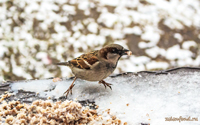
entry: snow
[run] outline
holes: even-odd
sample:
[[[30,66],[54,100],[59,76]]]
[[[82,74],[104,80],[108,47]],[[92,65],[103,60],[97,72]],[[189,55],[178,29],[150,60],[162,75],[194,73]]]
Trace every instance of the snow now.
[[[165,56],[166,55],[166,51],[163,49],[156,46],[155,47],[148,49],[145,50],[146,54],[153,58],[155,58],[159,55]]]
[[[70,14],[76,14],[75,7],[74,6],[66,5],[67,4],[63,5],[62,9]]]
[[[150,26],[146,26],[144,34],[141,35],[141,38],[144,40],[149,41],[153,43],[155,45],[159,42],[160,36],[160,34],[159,33],[154,31],[154,28]]]
[[[174,38],[175,38],[180,42],[184,41],[183,40],[183,37],[180,35],[182,34],[176,33],[174,34]]]
[[[193,41],[185,41],[182,45],[183,49],[188,49],[189,51],[190,47],[197,47],[197,44]]]
[[[166,62],[159,62],[154,61],[147,63],[147,66],[146,64],[147,69],[163,69],[161,68],[167,69],[169,66],[170,65]]]
[[[150,61],[150,58],[149,58],[145,56],[135,57],[136,56],[131,56],[129,59],[135,64],[142,64],[146,63]]]
[[[100,3],[104,5],[115,6],[117,6],[120,2],[120,0],[101,0]]]
[[[89,31],[93,33],[97,33],[98,27],[97,23],[93,22],[91,22],[87,27]]]
[[[68,96],[68,99],[73,100],[90,100],[95,101],[95,104],[99,106],[98,110],[98,114],[101,114],[106,119],[107,115],[104,110],[110,110],[110,114],[114,115],[118,118],[122,120],[122,123],[126,122],[133,125],[135,124],[148,123],[148,124],[177,125],[179,121],[164,121],[168,117],[174,117],[178,118],[180,117],[189,118],[187,117],[197,118],[199,117],[200,109],[199,111],[200,105],[199,106],[200,100],[199,101],[200,92],[200,72],[179,72],[174,74],[156,75],[144,74],[142,73],[138,75],[129,74],[124,76],[120,76],[112,78],[110,77],[106,78],[105,81],[112,84],[112,91],[108,88],[105,89],[103,85],[97,82],[93,82],[85,81],[78,79],[75,83],[73,90],[73,94]],[[51,78],[50,80],[38,80],[22,82],[16,82],[11,85],[11,89],[15,92],[20,89],[28,91],[38,92],[40,97],[52,97],[59,98],[67,90],[71,83],[72,83],[73,79],[65,79],[61,81],[53,82]],[[181,121],[181,124],[199,124],[199,121]]]
[[[164,24],[171,28],[172,29],[183,29],[184,27],[180,22],[174,19],[170,18],[168,20],[167,18],[164,22]]]
[[[47,53],[45,52],[40,52],[38,53],[37,53],[36,57],[37,59],[41,59],[44,64],[51,64],[51,60],[49,58]]]
[[[79,3],[78,7],[80,10],[84,10],[88,9],[90,3],[87,1],[80,1],[80,5]]]
[[[88,46],[101,45],[103,45],[105,41],[105,38],[101,36],[93,35],[95,34],[88,34],[86,37],[86,42]],[[80,43],[79,42],[79,44],[80,44]]]
[[[116,21],[117,23],[118,17],[118,16],[114,14],[110,13],[106,12],[108,13],[102,13],[98,19],[99,24],[101,22],[102,22],[108,27],[112,27],[113,26]]]
[[[169,48],[166,52],[166,58],[170,60],[179,59],[185,59],[191,57],[193,56],[191,55],[193,55],[191,51],[183,49],[182,48],[181,50],[179,45],[174,45],[173,47]]]
[[[19,90],[23,90],[35,92],[43,92],[43,91],[51,89],[52,85],[53,85],[53,81],[51,80],[35,80],[33,81],[17,82],[12,85],[11,89],[16,92]]]
[[[13,4],[9,9],[7,3],[3,1],[0,7],[0,51],[1,49],[0,58],[7,64],[11,61],[4,55],[16,55],[16,53],[21,54],[20,58],[14,57],[15,61],[23,60],[23,68],[7,65],[4,65],[7,67],[0,67],[0,72],[9,71],[13,68],[14,75],[18,75],[24,73],[23,78],[26,79],[30,78],[29,71],[35,68],[37,72],[31,75],[35,78],[53,77],[52,72],[57,72],[57,70],[51,68],[51,66],[43,66],[52,63],[48,56],[53,60],[66,61],[78,56],[74,53],[83,53],[99,49],[108,44],[113,43],[117,43],[121,44],[126,48],[127,43],[132,50],[133,48],[126,36],[136,35],[138,41],[131,41],[131,43],[138,42],[134,44],[143,50],[145,55],[136,52],[137,56],[146,56],[147,60],[138,60],[143,58],[132,59],[126,58],[122,58],[124,64],[120,63],[114,73],[131,71],[148,70],[144,67],[154,68],[154,63],[154,58],[158,57],[158,60],[165,61],[171,66],[168,67],[177,66],[199,66],[199,52],[191,51],[190,48],[193,47],[198,50],[198,41],[195,41],[196,36],[200,38],[199,34],[193,31],[194,37],[189,34],[188,30],[194,27],[194,31],[198,31],[198,27],[200,27],[200,5],[199,0],[173,0],[169,1],[163,0],[157,1],[151,0],[147,0],[147,5],[138,0],[102,0],[98,1],[78,0],[62,1],[50,0],[38,2],[37,0],[30,1],[13,1]],[[164,36],[172,36],[179,41],[179,45],[175,45],[169,40],[171,48],[168,48],[168,42],[163,40]],[[67,76],[71,76],[71,71],[63,68],[61,73],[63,77]],[[163,20],[165,25],[173,30],[173,32],[163,30],[162,22]],[[34,58],[44,52],[48,53],[47,55],[40,58]],[[34,36],[35,32],[37,36],[41,34],[47,38],[42,39]],[[163,42],[160,44],[167,46],[163,48],[158,47],[158,42]],[[36,30],[33,29],[34,23],[37,25]],[[7,48],[13,48],[14,54],[13,52]],[[62,55],[67,55],[67,58],[66,58]],[[39,45],[38,49],[34,48]],[[56,30],[50,34],[49,32]],[[186,32],[186,36],[182,34]],[[55,49],[51,46],[55,45]],[[190,41],[183,41],[185,40],[192,40]],[[67,48],[73,48],[72,50]],[[20,69],[18,71],[14,69]],[[89,33],[84,31],[89,31]]]
[[[140,27],[136,26],[134,27],[133,28],[133,33],[137,35],[141,35],[142,33],[142,31]]]
[[[1,52],[0,55],[0,59],[4,57],[4,54],[8,52],[8,48],[3,45],[2,46],[0,42],[0,48]]]
[[[141,28],[137,26],[132,27],[134,28],[124,28],[123,32],[126,34],[130,34],[141,35],[142,33]]]

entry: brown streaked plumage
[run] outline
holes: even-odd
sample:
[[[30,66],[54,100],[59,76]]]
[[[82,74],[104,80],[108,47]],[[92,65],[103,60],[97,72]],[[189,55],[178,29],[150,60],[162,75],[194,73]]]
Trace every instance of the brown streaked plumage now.
[[[108,45],[99,50],[94,51],[86,54],[84,54],[74,59],[67,62],[62,62],[55,64],[58,65],[62,65],[69,66],[75,76],[75,78],[74,80],[68,89],[64,94],[67,93],[66,96],[71,92],[72,95],[72,89],[74,85],[75,80],[78,78],[85,80],[92,81],[99,81],[99,83],[101,83],[106,87],[107,85],[111,89],[111,84],[107,83],[102,79],[104,79],[110,75],[115,69],[117,65],[117,63],[121,56],[126,55],[130,55],[132,54],[131,51],[125,49],[121,46],[117,44],[112,44]]]

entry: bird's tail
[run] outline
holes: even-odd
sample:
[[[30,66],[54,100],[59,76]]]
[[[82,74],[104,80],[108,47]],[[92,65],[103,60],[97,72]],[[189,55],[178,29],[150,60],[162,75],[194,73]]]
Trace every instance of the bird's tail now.
[[[54,65],[60,65],[69,66],[71,64],[68,62],[60,62],[58,63],[54,63]]]

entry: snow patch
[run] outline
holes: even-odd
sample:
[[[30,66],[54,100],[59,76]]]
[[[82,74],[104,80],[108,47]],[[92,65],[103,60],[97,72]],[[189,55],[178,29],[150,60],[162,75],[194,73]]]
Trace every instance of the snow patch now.
[[[193,41],[184,41],[182,45],[183,49],[188,49],[189,51],[190,47],[196,47],[197,45],[197,43]]]
[[[169,124],[176,125],[178,121],[165,121],[166,117],[180,117],[178,116],[187,117],[199,117],[200,112],[198,109],[200,108],[199,104],[200,102],[199,98],[200,94],[200,81],[199,72],[180,72],[176,74],[158,75],[143,75],[145,74],[135,75],[120,76],[113,78],[109,77],[105,79],[105,81],[112,84],[112,90],[105,88],[102,84],[98,84],[98,82],[93,82],[85,81],[78,79],[75,83],[73,90],[73,94],[68,96],[68,99],[73,100],[75,99],[80,100],[94,100],[99,107],[98,112],[99,115],[107,116],[103,113],[106,109],[110,109],[110,114],[114,115],[118,118],[122,120],[122,122],[126,122],[131,125],[144,123],[153,124]],[[27,91],[39,92],[39,96],[43,97],[47,97],[49,96],[59,98],[67,90],[71,83],[72,83],[73,79],[65,79],[65,80],[54,82],[51,80],[40,80],[21,82],[16,82],[11,85],[11,90],[14,90],[16,92],[21,89]],[[168,64],[160,63],[154,63],[149,67],[163,65],[167,65]],[[195,124],[200,123],[197,121],[183,121],[189,124]]]
[[[166,58],[170,60],[180,59],[184,59],[192,57],[193,53],[192,52],[188,50],[180,49],[180,46],[178,45],[174,45],[173,47],[169,48],[166,52]]]

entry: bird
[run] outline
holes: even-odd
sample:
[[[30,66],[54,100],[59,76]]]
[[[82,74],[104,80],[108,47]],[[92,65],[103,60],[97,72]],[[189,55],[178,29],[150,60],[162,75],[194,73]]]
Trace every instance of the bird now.
[[[78,78],[89,81],[99,81],[99,84],[103,84],[105,87],[106,89],[106,86],[110,88],[112,90],[111,84],[104,81],[105,78],[112,74],[115,69],[116,69],[117,65],[118,62],[122,55],[129,55],[129,57],[132,53],[130,50],[126,49],[122,46],[118,44],[110,44],[105,46],[102,49],[93,51],[82,55],[69,61],[65,62],[61,62],[55,63],[56,65],[67,66],[69,67],[74,75],[75,76],[73,81],[69,87],[64,93],[66,96],[67,97],[70,92],[72,95],[72,88],[74,87],[76,79]]]

